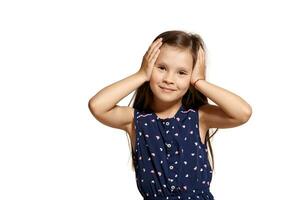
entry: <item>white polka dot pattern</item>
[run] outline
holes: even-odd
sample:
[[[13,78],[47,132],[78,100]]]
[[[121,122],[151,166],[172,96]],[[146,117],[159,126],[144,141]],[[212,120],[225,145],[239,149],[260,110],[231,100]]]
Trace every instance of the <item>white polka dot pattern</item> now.
[[[199,134],[198,123],[198,112],[192,109],[185,110],[183,104],[172,118],[161,119],[153,112],[148,113],[142,112],[138,109],[134,109],[134,124],[136,133],[136,144],[133,153],[133,157],[135,165],[136,179],[138,188],[145,200],[180,199],[188,199],[213,200],[214,198],[209,189],[212,177],[212,173],[207,154],[207,146],[201,142]]]

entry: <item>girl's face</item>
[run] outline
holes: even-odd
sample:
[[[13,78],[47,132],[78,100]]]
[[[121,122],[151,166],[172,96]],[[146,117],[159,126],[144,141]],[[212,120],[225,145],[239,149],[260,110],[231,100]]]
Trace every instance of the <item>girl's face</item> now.
[[[188,90],[190,86],[190,80],[192,72],[193,66],[193,61],[192,56],[189,50],[184,50],[165,44],[160,48],[160,53],[154,65],[150,80],[150,87],[154,95],[154,99],[159,101],[166,102],[172,102],[180,100]]]

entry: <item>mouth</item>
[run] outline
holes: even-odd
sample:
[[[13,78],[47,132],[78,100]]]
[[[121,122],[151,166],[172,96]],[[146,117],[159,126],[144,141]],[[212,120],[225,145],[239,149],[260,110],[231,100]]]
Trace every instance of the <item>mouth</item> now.
[[[176,91],[174,89],[166,88],[167,87],[162,87],[160,86],[161,89],[166,92],[171,92]]]

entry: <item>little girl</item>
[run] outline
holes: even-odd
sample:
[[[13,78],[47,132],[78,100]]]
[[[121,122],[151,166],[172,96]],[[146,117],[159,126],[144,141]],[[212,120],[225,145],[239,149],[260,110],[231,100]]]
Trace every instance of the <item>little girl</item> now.
[[[199,35],[177,30],[163,32],[158,35],[145,53],[140,69],[135,73],[102,89],[89,100],[89,108],[94,117],[102,123],[108,126],[126,131],[131,139],[133,165],[135,169],[137,188],[145,200],[173,200],[177,199],[186,200],[191,199],[210,200],[215,199],[209,189],[212,177],[212,168],[209,160],[207,145],[212,155],[210,139],[214,134],[209,136],[209,128],[229,128],[238,126],[247,122],[252,114],[251,106],[240,97],[229,91],[215,85],[205,80],[205,44]],[[133,91],[135,91],[133,107],[127,106],[118,106],[117,103]],[[216,105],[209,104],[207,98],[211,99]]]

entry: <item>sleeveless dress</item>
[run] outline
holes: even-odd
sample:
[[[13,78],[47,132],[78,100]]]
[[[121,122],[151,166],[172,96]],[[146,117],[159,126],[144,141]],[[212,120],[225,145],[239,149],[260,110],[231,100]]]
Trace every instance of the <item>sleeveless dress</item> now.
[[[214,196],[211,193],[209,188],[212,177],[212,170],[208,158],[208,151],[206,146],[201,142],[198,125],[199,120],[198,111],[191,109],[186,110],[182,104],[174,117],[170,118],[161,119],[153,112],[143,112],[134,108],[134,124],[136,135],[136,142],[135,149],[132,149],[133,157],[133,161],[135,164],[135,173],[136,183],[139,191],[145,200],[173,200],[177,199],[186,200],[214,200]]]

